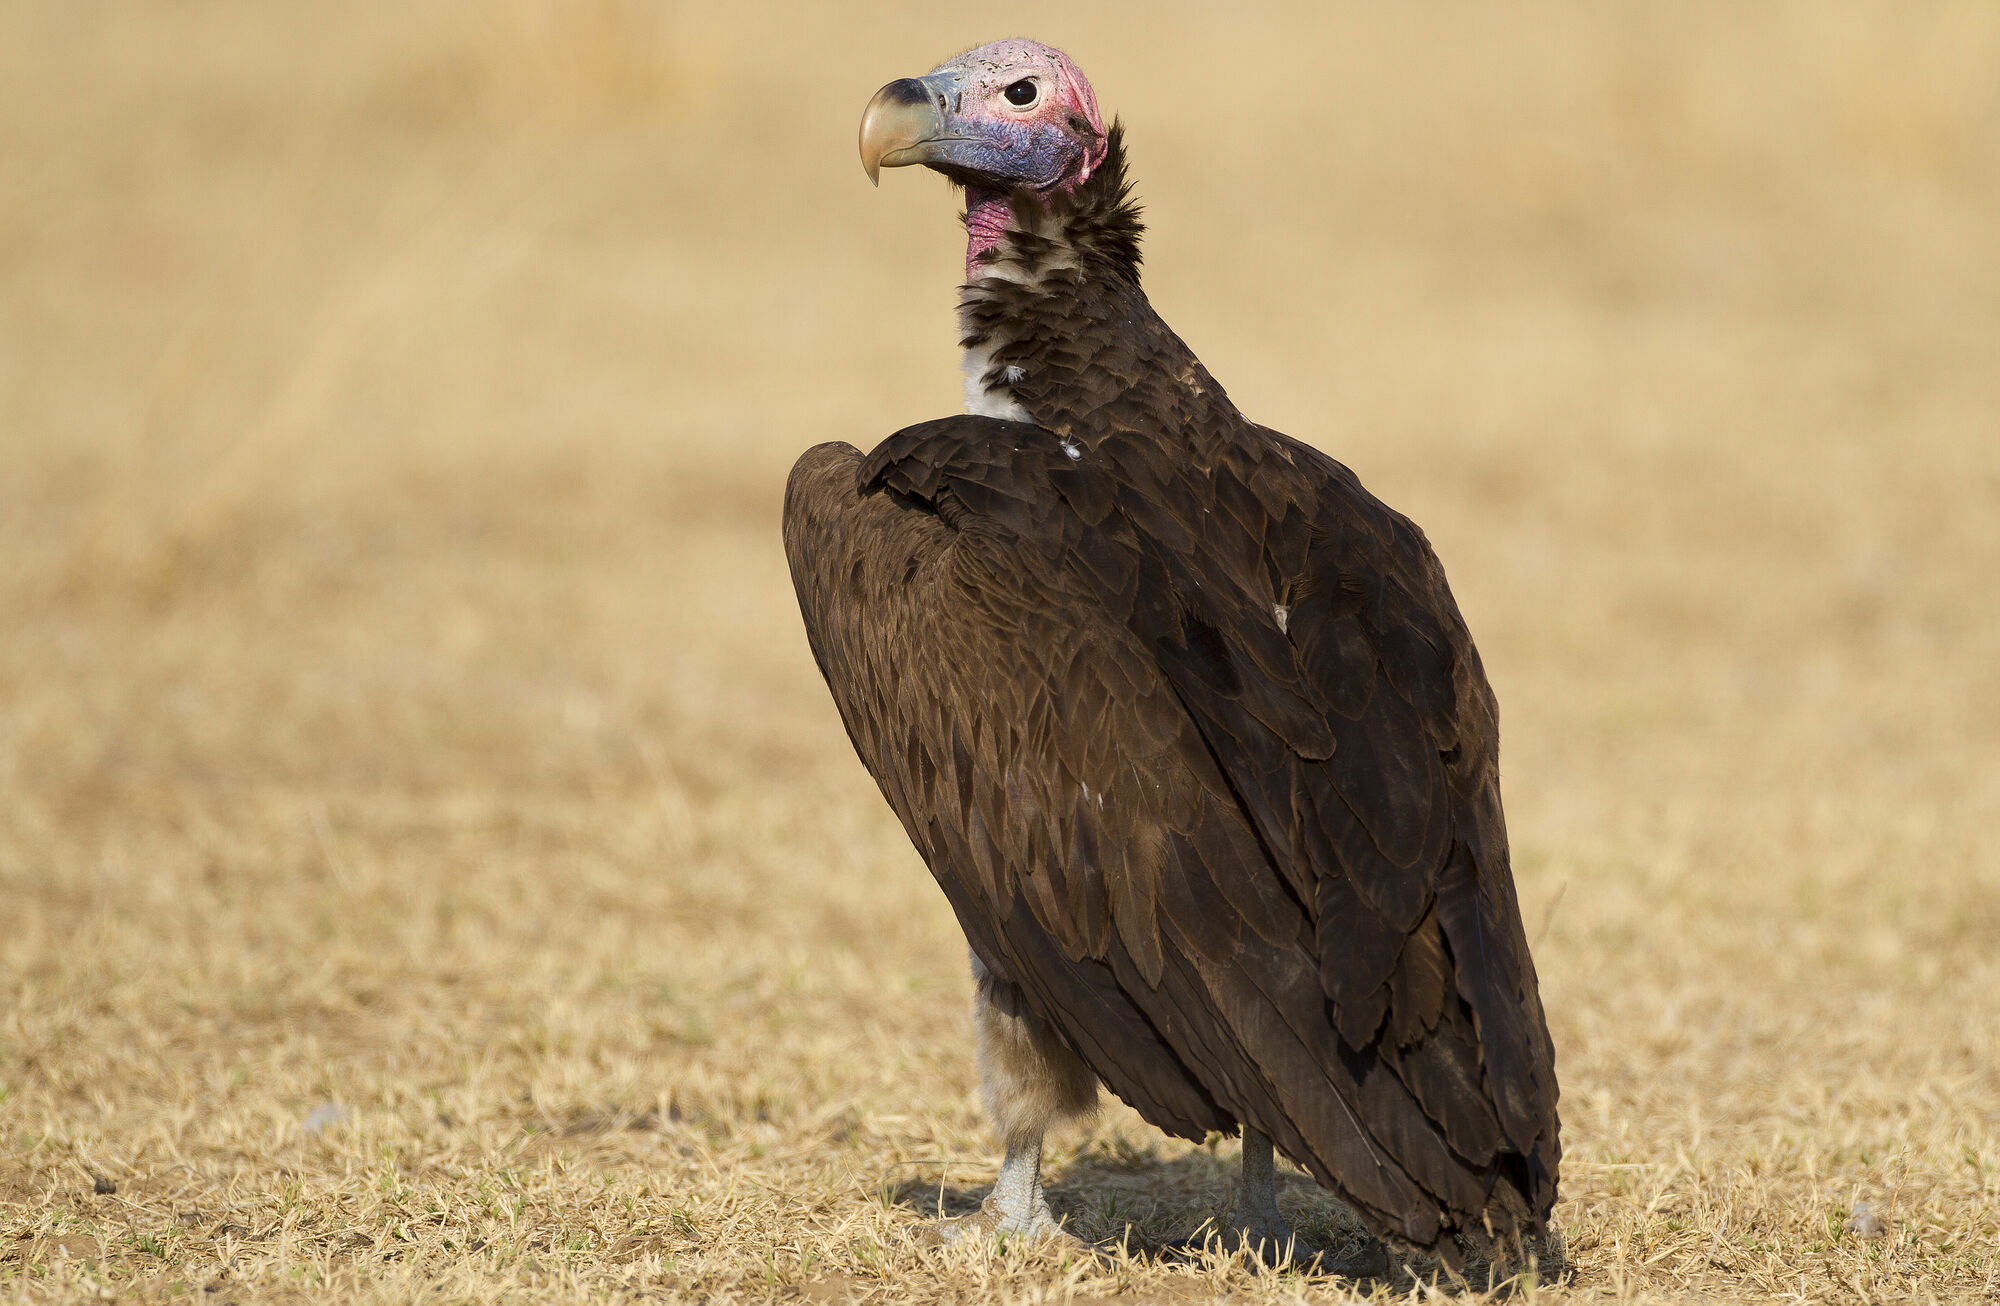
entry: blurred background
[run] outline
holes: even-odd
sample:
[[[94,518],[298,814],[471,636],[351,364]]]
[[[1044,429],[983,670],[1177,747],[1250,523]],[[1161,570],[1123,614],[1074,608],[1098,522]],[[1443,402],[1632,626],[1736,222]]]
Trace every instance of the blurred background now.
[[[611,0],[346,5],[86,2],[0,5],[0,965],[19,1001],[0,1033],[0,1119],[60,1143],[0,1164],[24,1213],[80,1165],[157,1178],[168,1155],[224,1188],[322,1099],[392,1132],[402,1103],[459,1094],[458,1121],[560,1116],[673,1094],[707,1103],[714,1148],[897,1101],[891,1061],[927,1068],[925,1146],[981,1149],[951,917],[852,755],[804,645],[778,536],[789,462],[819,440],[874,441],[960,405],[953,309],[963,241],[948,188],[928,175],[861,176],[854,128],[876,86],[1015,31],[1066,47],[1129,129],[1152,299],[1251,416],[1327,449],[1429,531],[1499,690],[1516,865],[1559,1045],[1572,1156],[1648,1163],[1689,1141],[1726,1174],[1734,1143],[1810,1121],[1814,1174],[1895,1153],[1964,1221],[1992,1179],[1941,1176],[1994,1135],[2000,900],[2000,8],[1988,3],[1278,5],[1226,17],[1218,6],[732,6]],[[1641,1219],[1575,1169],[1573,1226]],[[862,1170],[910,1142],[886,1123]]]

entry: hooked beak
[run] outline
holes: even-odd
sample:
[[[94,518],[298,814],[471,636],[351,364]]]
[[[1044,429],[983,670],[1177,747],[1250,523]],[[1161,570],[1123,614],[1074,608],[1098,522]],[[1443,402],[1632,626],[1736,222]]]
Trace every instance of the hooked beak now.
[[[872,184],[879,184],[879,170],[883,167],[899,167],[939,161],[943,156],[940,146],[957,137],[949,136],[943,110],[944,96],[929,78],[902,78],[885,85],[870,101],[861,120],[859,143],[862,164]]]

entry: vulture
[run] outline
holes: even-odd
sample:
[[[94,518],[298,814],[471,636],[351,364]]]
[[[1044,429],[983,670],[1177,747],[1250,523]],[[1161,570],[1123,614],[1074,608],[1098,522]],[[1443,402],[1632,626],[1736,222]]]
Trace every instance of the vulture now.
[[[1093,1108],[1099,1082],[1159,1129],[1190,1140],[1242,1132],[1242,1171],[1230,1235],[1254,1249],[1286,1248],[1291,1236],[1274,1198],[1274,1147],[1354,1211],[1376,1238],[1458,1263],[1463,1247],[1511,1259],[1547,1233],[1560,1160],[1553,1052],[1510,869],[1498,774],[1496,698],[1427,537],[1322,451],[1251,421],[1147,301],[1121,123],[1104,124],[1091,85],[1063,51],[1019,38],[983,46],[875,94],[859,128],[864,171],[924,164],[962,190],[968,241],[959,313],[967,411],[900,429],[866,454],[843,442],[821,443],[798,458],[785,491],[783,538],[810,646],[854,747],[942,889],[969,943],[984,1099],[1006,1149],[998,1181],[978,1212],[933,1226],[935,1237],[1062,1237],[1039,1179],[1044,1129]]]

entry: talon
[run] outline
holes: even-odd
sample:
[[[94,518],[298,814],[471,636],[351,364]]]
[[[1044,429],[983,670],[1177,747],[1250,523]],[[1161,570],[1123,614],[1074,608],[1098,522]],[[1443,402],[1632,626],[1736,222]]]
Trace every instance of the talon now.
[[[1090,1250],[1090,1245],[1061,1227],[1044,1204],[1022,1215],[1010,1216],[993,1196],[988,1196],[977,1212],[934,1222],[926,1226],[919,1236],[926,1245],[947,1246],[970,1237],[989,1239],[998,1242],[1015,1239],[1036,1243],[1053,1243],[1070,1250]]]
[[[1320,1254],[1320,1250],[1301,1240],[1290,1226],[1282,1220],[1259,1219],[1239,1216],[1237,1226],[1229,1232],[1229,1244],[1233,1250],[1245,1250],[1259,1263],[1273,1269],[1308,1263]]]

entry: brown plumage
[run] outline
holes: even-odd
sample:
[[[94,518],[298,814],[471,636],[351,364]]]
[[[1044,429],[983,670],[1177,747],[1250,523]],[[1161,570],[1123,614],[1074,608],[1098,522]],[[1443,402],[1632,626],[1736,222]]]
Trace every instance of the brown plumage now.
[[[1511,878],[1498,782],[1496,703],[1427,539],[1324,453],[1247,420],[1144,297],[1121,134],[1114,124],[1091,175],[1072,191],[1012,194],[1005,236],[978,255],[962,317],[987,401],[1029,419],[953,416],[900,430],[866,455],[840,442],[811,448],[790,474],[784,537],[810,643],[856,749],[947,896],[976,956],[1115,1093],[1162,1130],[1192,1139],[1251,1125],[1353,1206],[1378,1233],[1447,1253],[1453,1230],[1506,1237],[1544,1230],[1555,1195],[1559,1153],[1553,1056]]]

